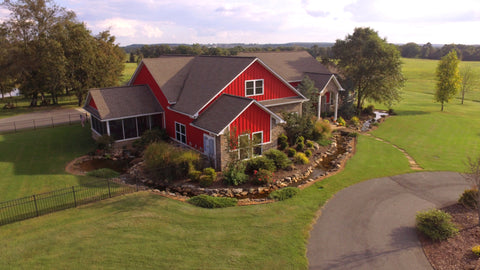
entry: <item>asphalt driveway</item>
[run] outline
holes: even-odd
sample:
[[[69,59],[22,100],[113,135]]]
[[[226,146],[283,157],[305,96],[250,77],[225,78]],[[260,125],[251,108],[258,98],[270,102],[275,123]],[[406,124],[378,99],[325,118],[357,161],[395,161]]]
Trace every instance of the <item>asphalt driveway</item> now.
[[[403,269],[433,269],[424,254],[416,234],[415,225],[415,215],[417,211],[442,207],[455,202],[463,191],[471,185],[459,173],[447,172],[422,172],[368,180],[349,187],[339,192],[323,207],[321,215],[312,229],[307,249],[307,256],[309,261],[310,269]]]

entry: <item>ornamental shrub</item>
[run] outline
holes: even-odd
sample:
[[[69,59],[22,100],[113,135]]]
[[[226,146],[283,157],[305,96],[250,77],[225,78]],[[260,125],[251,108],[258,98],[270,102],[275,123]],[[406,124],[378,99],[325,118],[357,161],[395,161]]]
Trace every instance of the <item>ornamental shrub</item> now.
[[[433,240],[444,240],[452,236],[458,232],[458,228],[456,228],[455,224],[450,220],[452,219],[451,215],[441,210],[435,209],[426,211],[418,212],[416,216],[416,228],[421,232]]]
[[[480,245],[479,245],[472,247],[472,251],[476,256],[480,256]]]
[[[259,156],[254,158],[244,161],[246,166],[245,171],[246,174],[251,175],[253,174],[255,170],[259,171],[261,169],[267,170],[272,172],[275,171],[276,167],[274,161],[270,159],[265,156]]]
[[[145,131],[141,138],[135,141],[134,144],[135,147],[144,148],[150,144],[155,142],[166,141],[169,139],[168,135],[165,129],[155,128],[153,128],[153,129]]]
[[[331,135],[332,129],[330,123],[327,119],[323,120],[320,120],[316,121],[313,128],[311,140],[317,141],[320,139],[325,138],[329,138]]]
[[[107,178],[105,179],[115,178],[120,176],[120,173],[114,170],[107,168],[102,168],[100,169],[94,170],[87,173],[85,174],[88,176],[100,178]]]
[[[314,148],[314,142],[309,140],[307,140],[306,144],[305,144],[307,148]]]
[[[340,116],[337,120],[338,125],[341,126],[346,126],[346,121],[341,117]]]
[[[274,192],[270,193],[269,198],[272,199],[279,201],[285,200],[291,198],[297,194],[300,190],[299,188],[295,187],[287,187],[282,189],[273,191]]]
[[[468,189],[463,192],[458,201],[460,203],[466,207],[473,209],[476,209],[477,207],[478,189]]]
[[[312,153],[310,149],[309,151],[308,149],[304,151],[305,156],[309,158],[310,156],[311,158]]]
[[[224,182],[228,185],[232,185],[236,186],[245,183],[249,180],[249,178],[247,174],[245,174],[245,167],[246,169],[245,163],[241,162],[237,162],[233,163],[230,163],[223,172]]]
[[[305,147],[304,138],[303,136],[299,136],[296,141],[295,143],[296,145],[296,150],[299,151],[303,151]]]
[[[268,185],[274,183],[273,176],[273,172],[268,170],[262,169],[257,170],[254,171],[251,180],[252,178],[252,183],[258,185]]]
[[[191,169],[188,174],[188,178],[189,177],[191,181],[198,182],[199,182],[200,178],[202,174],[202,172],[195,169]]]
[[[369,115],[374,115],[374,109],[375,111],[374,105],[371,105],[367,106],[367,107],[363,109],[363,113]]]
[[[107,151],[111,149],[112,148],[115,141],[113,137],[110,136],[105,134],[100,137],[96,139],[95,143],[96,147],[96,149],[101,150],[105,150]]]
[[[195,196],[187,200],[187,202],[191,204],[199,207],[208,208],[222,208],[234,206],[237,204],[237,199],[233,198],[221,197],[214,197],[206,195],[202,195]]]
[[[289,148],[288,147],[287,152],[288,157],[292,157],[295,156],[296,152],[297,151],[293,148]]]
[[[309,159],[307,157],[304,153],[296,153],[293,159],[294,161],[294,163],[299,164],[307,164],[309,163]]]
[[[360,121],[358,117],[357,116],[353,116],[351,119],[352,124],[356,127],[359,127],[360,125]]]
[[[289,146],[288,143],[288,137],[284,134],[282,133],[278,138],[278,149],[280,150],[284,150]]]
[[[275,149],[271,149],[263,153],[264,157],[265,156],[269,159],[273,161],[277,169],[284,169],[288,167],[292,162],[290,161],[285,153],[279,150]]]
[[[208,187],[212,185],[217,176],[217,175],[214,169],[209,167],[210,168],[206,168],[203,170],[203,174],[200,176],[199,183],[201,187]]]

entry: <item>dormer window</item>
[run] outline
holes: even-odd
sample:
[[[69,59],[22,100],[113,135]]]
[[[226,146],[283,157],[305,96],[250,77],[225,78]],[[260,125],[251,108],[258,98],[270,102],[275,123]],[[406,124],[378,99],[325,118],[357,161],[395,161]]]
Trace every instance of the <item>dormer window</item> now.
[[[245,82],[245,90],[246,96],[252,96],[259,95],[263,95],[263,87],[264,83],[263,79],[258,79],[260,80],[249,80]]]

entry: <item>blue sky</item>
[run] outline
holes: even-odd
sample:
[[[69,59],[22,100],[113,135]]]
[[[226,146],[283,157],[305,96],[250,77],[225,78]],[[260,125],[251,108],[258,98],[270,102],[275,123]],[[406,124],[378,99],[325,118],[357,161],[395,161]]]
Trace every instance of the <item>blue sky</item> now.
[[[393,43],[415,42],[421,44],[428,42],[439,44],[455,43],[460,44],[480,44],[480,0],[458,0],[454,1],[436,0],[280,0],[199,0],[109,0],[105,1],[91,0],[55,0],[58,5],[75,11],[80,20],[86,22],[87,26],[94,34],[108,28],[122,46],[138,43],[146,44],[161,43],[276,43],[299,42],[333,42],[337,39],[344,39],[347,34],[352,33],[355,27],[372,27],[382,37]],[[0,10],[0,18],[7,15],[6,10]]]

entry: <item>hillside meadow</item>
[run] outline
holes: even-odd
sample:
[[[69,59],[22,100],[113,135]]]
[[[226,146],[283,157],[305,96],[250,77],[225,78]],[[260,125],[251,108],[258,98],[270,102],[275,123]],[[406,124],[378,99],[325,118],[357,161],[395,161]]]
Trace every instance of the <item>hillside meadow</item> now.
[[[217,209],[203,209],[146,192],[123,196],[0,227],[0,268],[9,269],[133,269],[307,269],[306,247],[309,231],[318,211],[330,197],[343,188],[367,179],[411,172],[406,159],[402,153],[387,143],[381,142],[367,136],[359,136],[355,156],[348,161],[343,171],[303,190],[293,199],[270,204]],[[455,101],[448,104],[445,112],[440,112],[440,105],[433,102],[433,76],[436,65],[434,61],[405,59],[404,71],[408,81],[403,93],[403,101],[394,107],[398,115],[387,119],[373,134],[406,149],[425,170],[444,170],[463,171],[463,165],[466,155],[478,153],[480,137],[480,104],[469,99],[464,106]],[[57,146],[55,129],[42,130],[53,135],[38,136],[34,131],[0,136],[0,150],[18,151],[10,158],[6,154],[0,162],[0,166],[8,169],[8,178],[0,177],[0,193],[9,193],[16,189],[17,194],[36,191],[22,189],[46,175],[61,176],[54,179],[61,185],[76,181],[61,171],[61,167],[70,159],[91,148],[92,142],[85,138],[87,131],[71,125],[63,130],[71,142],[78,146]],[[36,141],[28,145],[29,151],[5,147],[12,142],[21,145],[21,139]],[[28,168],[45,158],[44,163],[28,174]],[[51,173],[46,173],[44,167],[50,168]],[[47,158],[58,155],[59,159]]]

